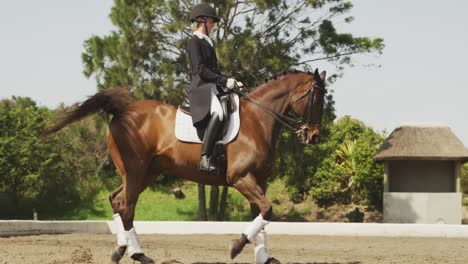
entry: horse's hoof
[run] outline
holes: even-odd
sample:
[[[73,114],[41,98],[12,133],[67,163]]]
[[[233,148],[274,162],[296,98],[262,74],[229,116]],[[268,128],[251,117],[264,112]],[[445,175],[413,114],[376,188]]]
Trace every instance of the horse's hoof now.
[[[138,261],[142,264],[154,264],[155,262],[150,258],[146,256],[142,253],[135,253],[137,254],[133,254],[131,257],[134,261]]]
[[[242,234],[240,239],[234,240],[233,241],[231,245],[230,256],[231,254],[231,259],[233,259],[241,252],[244,247],[248,242],[247,237],[245,234]]]
[[[276,259],[272,257],[271,257],[264,263],[267,264],[282,264],[279,262],[280,261]]]
[[[127,247],[125,246],[119,246],[112,254],[111,259],[113,264],[118,264],[120,260],[121,260],[125,253]]]

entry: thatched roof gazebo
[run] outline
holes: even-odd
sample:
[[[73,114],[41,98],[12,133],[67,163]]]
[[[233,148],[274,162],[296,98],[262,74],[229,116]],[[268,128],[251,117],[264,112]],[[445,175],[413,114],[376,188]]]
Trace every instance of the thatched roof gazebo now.
[[[468,161],[468,151],[459,139],[455,135],[448,126],[440,124],[406,124],[395,129],[386,140],[374,158],[375,161],[398,160],[457,160],[465,162]]]
[[[468,161],[468,151],[447,125],[439,124],[405,124],[395,129],[385,141],[373,159],[379,162],[384,162],[384,222],[439,223],[461,223],[460,167],[462,163]]]

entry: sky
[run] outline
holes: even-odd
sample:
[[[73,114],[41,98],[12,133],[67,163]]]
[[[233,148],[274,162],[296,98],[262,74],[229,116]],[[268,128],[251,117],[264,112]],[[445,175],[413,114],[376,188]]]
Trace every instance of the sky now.
[[[386,131],[387,135],[397,127],[406,123],[440,123],[448,125],[463,143],[468,147],[468,120],[464,118],[468,111],[468,1],[460,0],[434,1],[429,0],[356,0],[350,14],[356,19],[350,24],[341,23],[337,25],[339,32],[347,32],[359,36],[380,37],[384,39],[385,47],[382,55],[365,55],[355,58],[354,67],[346,69],[342,78],[327,87],[334,92],[338,117],[349,115],[362,121],[379,132]],[[84,77],[81,56],[84,41],[94,35],[104,36],[114,29],[108,16],[114,0],[86,0],[74,1],[52,0],[35,1],[31,0],[0,0],[0,98],[9,98],[13,95],[30,97],[40,105],[54,108],[61,103],[68,105],[85,99],[96,92],[96,81]],[[314,66],[333,74],[334,68],[318,62]]]

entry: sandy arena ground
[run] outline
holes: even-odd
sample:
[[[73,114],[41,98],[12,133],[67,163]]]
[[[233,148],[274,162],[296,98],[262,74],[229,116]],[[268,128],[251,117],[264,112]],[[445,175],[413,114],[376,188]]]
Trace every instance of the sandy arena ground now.
[[[468,264],[468,239],[436,238],[393,238],[371,237],[334,237],[269,235],[270,254],[284,263],[297,264],[350,264],[373,263],[429,263],[433,264],[450,263]],[[110,263],[110,254],[115,245],[115,235],[68,234],[64,235],[46,235],[11,237],[0,237],[0,264],[25,263],[55,264],[64,263]],[[253,250],[252,245],[247,245],[243,252],[232,262],[229,258],[228,246],[231,240],[238,237],[233,235],[141,235],[140,239],[147,254],[160,264],[190,263],[195,264],[253,263]],[[135,263],[126,255],[122,260],[122,264]]]

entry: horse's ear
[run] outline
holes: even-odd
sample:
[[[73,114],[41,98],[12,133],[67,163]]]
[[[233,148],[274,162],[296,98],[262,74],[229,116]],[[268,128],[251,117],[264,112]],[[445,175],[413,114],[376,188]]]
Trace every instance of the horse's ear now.
[[[320,76],[318,70],[318,68],[316,68],[314,72],[314,80],[317,82],[321,81],[320,80]]]
[[[325,82],[326,76],[326,71],[322,71],[320,74],[320,77],[323,82]]]

